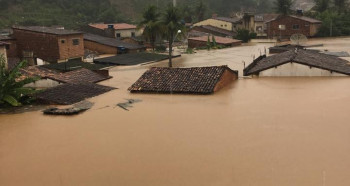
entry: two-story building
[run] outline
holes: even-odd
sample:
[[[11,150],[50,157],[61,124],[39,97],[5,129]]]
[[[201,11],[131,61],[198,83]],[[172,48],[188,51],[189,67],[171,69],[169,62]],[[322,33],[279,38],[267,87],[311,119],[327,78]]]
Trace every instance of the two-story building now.
[[[267,22],[266,23],[266,33],[268,38],[289,38],[294,34],[302,34],[306,36],[307,37],[312,37],[316,35],[322,23],[321,21],[311,18],[303,16],[291,15],[281,15]]]
[[[65,61],[69,59],[82,58],[84,55],[84,41],[82,32],[62,29],[50,28],[51,27],[30,26],[26,27],[22,26],[13,26],[13,38],[15,38],[17,42],[17,47],[18,53],[21,58],[32,59],[35,66],[35,59],[39,58],[47,62],[54,63],[61,62]]]

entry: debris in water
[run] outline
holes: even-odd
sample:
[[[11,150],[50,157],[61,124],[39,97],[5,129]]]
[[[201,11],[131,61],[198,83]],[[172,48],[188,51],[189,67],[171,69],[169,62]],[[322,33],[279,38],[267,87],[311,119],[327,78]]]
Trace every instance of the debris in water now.
[[[132,104],[139,102],[143,101],[142,100],[134,99],[125,99],[128,101],[123,103],[119,103],[116,105],[123,109],[127,111],[129,111],[128,107],[129,108],[133,107]]]
[[[60,109],[58,108],[50,108],[43,111],[44,114],[49,115],[75,115],[90,109],[94,104],[88,101],[83,101],[73,105],[73,107]]]

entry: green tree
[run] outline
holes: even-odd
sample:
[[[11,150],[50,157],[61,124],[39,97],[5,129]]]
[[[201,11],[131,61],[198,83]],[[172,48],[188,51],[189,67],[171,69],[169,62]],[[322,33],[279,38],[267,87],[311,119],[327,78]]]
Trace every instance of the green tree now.
[[[169,67],[172,67],[172,59],[173,43],[179,31],[183,32],[184,26],[181,22],[182,20],[182,18],[179,10],[171,4],[167,6],[167,8],[161,19],[160,23],[162,27],[163,32],[167,39],[169,43]]]
[[[159,29],[160,29],[159,20],[160,15],[158,12],[156,7],[155,6],[151,6],[147,8],[143,14],[143,18],[141,22],[139,23],[138,28],[144,28],[143,35],[148,41],[150,41],[153,51],[155,50],[155,43]]]
[[[284,15],[288,15],[290,13],[292,4],[293,3],[292,0],[276,0],[275,3],[274,2],[276,12]]]
[[[330,0],[314,0],[316,4],[315,9],[315,10],[319,12],[323,12],[325,11],[329,8],[330,4]]]
[[[200,0],[200,1],[196,7],[195,8],[195,12],[197,21],[200,21],[204,20],[205,14],[207,10],[207,8],[206,4],[204,4],[202,0]]]
[[[29,97],[31,95],[35,93],[34,89],[22,87],[25,85],[34,82],[38,79],[34,78],[26,78],[22,80],[18,80],[18,79],[21,75],[20,73],[20,69],[24,67],[26,63],[24,61],[20,63],[14,68],[11,70],[7,70],[6,67],[5,60],[3,56],[0,56],[0,106],[8,105],[15,106],[21,106]]]
[[[347,5],[347,0],[334,0],[334,5],[337,11],[340,13],[344,12],[345,9],[346,11]]]

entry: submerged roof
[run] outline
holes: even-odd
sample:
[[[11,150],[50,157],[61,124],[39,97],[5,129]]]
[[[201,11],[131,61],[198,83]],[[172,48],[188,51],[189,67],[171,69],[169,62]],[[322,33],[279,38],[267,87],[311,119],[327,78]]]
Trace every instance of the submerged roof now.
[[[333,56],[320,53],[314,51],[299,49],[300,50],[291,50],[278,54],[268,57],[261,57],[256,60],[245,69],[244,70],[244,75],[250,75],[257,74],[262,71],[291,62],[299,63],[300,64],[331,71],[347,75],[350,75],[350,62],[346,60]]]
[[[84,40],[86,40],[98,43],[104,45],[114,47],[123,47],[129,49],[141,49],[145,48],[145,46],[136,44],[128,43],[124,42],[114,38],[105,37],[97,35],[91,34],[86,34],[85,32],[84,36]]]
[[[21,69],[21,73],[26,76],[32,77],[34,76],[38,76],[42,78],[46,78],[54,80],[63,83],[82,83],[86,82],[91,83],[95,83],[112,78],[109,76],[105,76],[92,71],[84,68],[64,73],[60,73],[53,70],[43,68],[34,66],[30,66],[23,69]]]
[[[118,55],[110,57],[96,59],[95,58],[94,63],[102,64],[119,65],[136,65],[149,62],[159,61],[163,60],[168,59],[168,55],[163,54],[151,53],[141,52],[143,53],[133,53]]]
[[[240,43],[243,41],[239,40],[228,38],[218,36],[214,36],[217,43],[220,44],[225,44]],[[208,36],[200,36],[202,37],[198,37],[188,38],[188,40],[192,40],[197,41],[207,42],[208,40]],[[211,36],[209,36],[210,41],[213,42]]]
[[[152,68],[144,73],[128,90],[133,93],[141,92],[152,93],[173,93],[196,94],[209,94],[213,93],[216,86],[220,80],[225,71],[228,71],[237,75],[238,75],[238,72],[232,70],[226,66],[215,66],[211,67],[204,67],[182,68]]]
[[[61,35],[69,35],[82,34],[82,32],[78,31],[69,30],[63,29],[54,28],[50,27],[34,26],[15,26],[11,27],[14,29],[23,30],[34,32],[44,33],[48,34]]]
[[[100,29],[107,29],[109,25],[113,25],[115,30],[122,30],[130,29],[134,29],[138,28],[134,25],[129,24],[125,23],[117,23],[107,24],[101,23],[98,23],[94,24],[89,24],[89,26]]]
[[[91,83],[80,83],[78,84],[66,84],[60,85],[56,87],[48,89],[36,95],[37,99],[42,102],[50,104],[69,105],[82,101],[85,99],[97,96],[115,89],[116,88],[104,86]]]
[[[220,28],[209,25],[203,25],[201,26],[197,26],[192,29],[196,29],[196,27],[201,28],[204,30],[205,30],[218,33],[224,35],[230,36],[234,36],[237,34],[234,32],[230,31]]]

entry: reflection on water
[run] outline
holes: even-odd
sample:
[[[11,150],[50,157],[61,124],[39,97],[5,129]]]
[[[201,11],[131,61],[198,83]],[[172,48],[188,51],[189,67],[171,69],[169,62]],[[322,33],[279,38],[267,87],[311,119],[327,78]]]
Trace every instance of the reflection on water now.
[[[71,117],[59,117],[43,116],[40,111],[36,111],[14,115],[0,115],[0,185],[130,185],[134,186],[177,185],[217,185],[221,186],[232,185],[260,185],[264,186],[279,185],[350,185],[350,167],[350,127],[349,123],[350,97],[349,78],[272,78],[244,79],[237,81],[216,94],[206,96],[182,95],[130,94],[125,90],[149,67],[125,68],[111,72],[114,78],[102,84],[120,88],[90,100],[96,104],[92,109],[80,115]],[[141,100],[128,112],[114,106],[125,101],[125,99]]]

